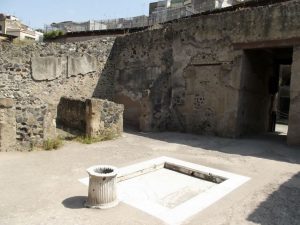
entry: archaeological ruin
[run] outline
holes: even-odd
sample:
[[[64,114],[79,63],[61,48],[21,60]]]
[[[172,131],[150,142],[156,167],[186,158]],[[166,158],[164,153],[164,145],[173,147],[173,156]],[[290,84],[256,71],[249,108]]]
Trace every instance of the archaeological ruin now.
[[[270,130],[270,123],[272,98],[278,91],[280,70],[284,66],[291,66],[290,104],[288,140],[288,144],[300,144],[299,89],[299,30],[300,25],[298,15],[300,5],[298,1],[277,1],[277,4],[220,12],[183,19],[163,26],[158,29],[144,31],[116,39],[109,64],[115,65],[112,72],[107,73],[115,75],[114,79],[109,75],[103,74],[96,89],[102,92],[97,97],[108,98],[125,105],[124,119],[125,123],[136,127],[143,131],[154,131],[169,130],[230,137],[238,137],[250,134],[262,133]],[[113,80],[114,93],[104,93],[101,84],[108,79]]]
[[[273,131],[274,116],[272,113],[278,93],[284,92],[281,86],[289,86],[284,96],[288,96],[288,100],[283,100],[282,112],[288,115],[288,128],[287,142],[291,145],[300,145],[300,22],[299,18],[300,2],[296,0],[277,0],[247,7],[233,7],[200,14],[156,26],[143,31],[125,35],[96,37],[92,40],[75,42],[37,43],[29,45],[20,45],[0,42],[0,151],[7,151],[15,149],[26,149],[45,140],[55,138],[57,126],[80,131],[84,134],[95,135],[105,128],[112,128],[118,135],[123,131],[123,125],[145,132],[154,131],[176,131],[233,138]]]

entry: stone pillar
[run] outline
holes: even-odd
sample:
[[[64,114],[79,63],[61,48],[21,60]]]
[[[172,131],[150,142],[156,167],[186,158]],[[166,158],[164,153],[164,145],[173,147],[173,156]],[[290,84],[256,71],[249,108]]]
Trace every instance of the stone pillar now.
[[[16,143],[16,118],[15,103],[13,99],[4,98],[0,98],[0,152],[3,151],[12,151]]]
[[[106,135],[114,136],[116,137],[121,135],[123,131],[123,116],[124,106],[105,100],[93,98],[86,100],[86,135],[93,138],[102,137]]]
[[[104,130],[104,123],[101,119],[102,104],[100,100],[96,99],[87,99],[86,102],[86,135],[90,137],[96,137],[99,135],[99,131]]]
[[[288,144],[291,145],[300,145],[300,46],[294,48],[293,60],[292,69],[291,79],[290,94],[290,106],[289,117],[288,138]]]
[[[151,101],[150,96],[151,93],[149,89],[148,90],[144,90],[142,94],[141,105],[141,114],[139,120],[140,130],[144,132],[150,132],[153,130],[152,127],[152,122],[153,112],[152,105]]]
[[[116,206],[119,202],[117,196],[117,168],[110,166],[95,166],[88,169],[87,171],[89,175],[89,184],[88,199],[84,206],[89,208],[104,209],[110,208]]]
[[[44,136],[44,140],[53,139],[54,139],[57,137],[56,128],[56,124],[57,108],[55,105],[51,104],[49,104],[47,108],[46,112],[44,116],[43,127]]]

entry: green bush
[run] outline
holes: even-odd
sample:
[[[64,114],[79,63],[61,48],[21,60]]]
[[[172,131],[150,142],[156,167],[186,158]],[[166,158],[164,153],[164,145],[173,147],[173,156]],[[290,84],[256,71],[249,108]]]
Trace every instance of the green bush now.
[[[64,35],[64,32],[61,30],[54,30],[52,31],[46,32],[44,35],[44,40],[48,40],[51,39]]]

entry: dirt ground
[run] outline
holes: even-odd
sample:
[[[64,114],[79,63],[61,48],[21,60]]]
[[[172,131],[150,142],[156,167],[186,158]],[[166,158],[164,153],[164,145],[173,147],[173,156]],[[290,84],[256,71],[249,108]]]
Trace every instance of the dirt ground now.
[[[95,225],[103,224],[116,225],[163,224],[161,221],[123,203],[113,209],[101,211],[83,208],[83,203],[87,196],[87,187],[78,182],[79,178],[87,177],[86,168],[98,164],[110,164],[120,167],[162,156],[167,156],[251,177],[250,181],[208,208],[189,219],[183,224],[196,225],[232,225],[251,224],[274,225],[300,225],[300,147],[288,147],[285,143],[285,136],[268,135],[236,140],[176,133],[148,133],[126,132],[121,139],[89,145],[84,145],[73,142],[66,143],[64,147],[56,151],[41,151],[26,153],[17,152],[5,153],[0,153],[0,225],[7,225]]]

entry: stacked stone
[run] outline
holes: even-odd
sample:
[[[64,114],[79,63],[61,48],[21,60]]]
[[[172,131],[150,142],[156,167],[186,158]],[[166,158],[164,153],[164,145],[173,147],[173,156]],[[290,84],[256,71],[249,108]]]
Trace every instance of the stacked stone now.
[[[9,98],[14,99],[16,106],[16,138],[20,144],[29,146],[35,143],[39,143],[53,135],[55,124],[55,109],[59,102],[61,96],[71,96],[77,98],[87,98],[92,96],[99,80],[100,75],[110,54],[115,38],[111,37],[105,37],[89,41],[62,44],[60,43],[43,43],[23,44],[0,43],[0,98]],[[49,67],[56,68],[55,70],[49,70],[55,75],[47,73]]]
[[[15,110],[15,103],[12,99],[4,98],[0,98],[0,152],[3,151],[11,151],[15,147],[16,139],[16,131]]]
[[[102,137],[109,134],[115,136],[120,136],[123,131],[123,116],[124,106],[107,100],[103,100],[94,98],[88,99],[75,99],[66,97],[62,97],[60,101],[57,114],[57,126],[67,131],[96,138],[98,137]]]

